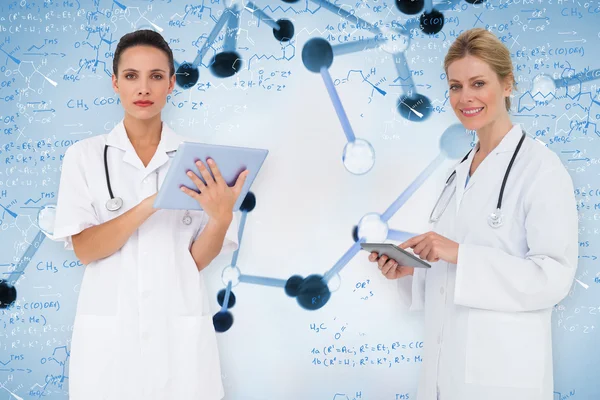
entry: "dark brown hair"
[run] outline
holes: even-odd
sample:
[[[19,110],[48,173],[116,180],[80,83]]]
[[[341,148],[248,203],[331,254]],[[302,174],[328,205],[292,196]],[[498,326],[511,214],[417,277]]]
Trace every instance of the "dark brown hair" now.
[[[118,77],[118,64],[123,51],[131,47],[138,46],[150,46],[158,49],[162,51],[167,55],[170,73],[169,76],[173,76],[175,73],[173,53],[164,38],[158,33],[152,30],[139,30],[124,35],[120,40],[115,51],[113,61],[113,73]]]

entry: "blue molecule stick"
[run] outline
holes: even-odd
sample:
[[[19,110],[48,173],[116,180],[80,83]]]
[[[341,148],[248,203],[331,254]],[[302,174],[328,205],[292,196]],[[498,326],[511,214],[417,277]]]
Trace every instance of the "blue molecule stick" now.
[[[335,56],[349,54],[363,51],[363,50],[375,48],[379,47],[385,43],[388,39],[383,39],[371,38],[373,39],[362,40],[340,44],[332,46],[333,52]]]
[[[10,273],[10,277],[6,280],[8,284],[14,285],[24,271],[31,260],[46,237],[46,235],[40,230],[35,237],[33,241],[26,250],[15,268],[15,270]]]
[[[286,288],[285,287],[287,280],[258,276],[241,274],[238,281],[246,283],[266,286]]]
[[[325,282],[329,282],[330,279],[340,272],[355,255],[361,250],[360,243],[362,243],[366,240],[362,237],[359,241],[354,243],[349,249],[336,263],[331,269],[324,274],[323,278]]]
[[[245,8],[247,10],[254,15],[261,21],[262,21],[269,26],[277,31],[281,30],[279,24],[253,3],[251,2],[247,2]]]
[[[360,28],[365,28],[372,33],[377,34],[381,33],[381,30],[377,27],[355,15],[325,0],[311,0],[312,2],[341,17],[345,19],[349,22],[354,23],[360,26]]]
[[[206,41],[198,52],[198,53],[192,64],[191,70],[197,68],[199,64],[201,64],[202,60],[208,49],[214,42],[219,33],[223,27],[228,21],[231,15],[228,11],[228,9],[224,9],[223,13],[210,33]]]
[[[229,281],[227,286],[225,295],[222,307],[221,308],[220,312],[224,312],[227,311],[227,305],[229,304],[229,300],[231,292],[232,287],[232,283],[233,282]]]
[[[237,45],[237,38],[239,26],[239,18],[240,20],[239,12],[237,6],[233,6],[228,11],[224,11],[230,13],[227,25],[225,37],[223,47],[223,52],[231,52],[236,51]]]
[[[326,87],[332,102],[341,124],[347,139],[350,142],[354,142],[356,138],[342,104],[332,79],[326,66],[322,66],[320,70],[321,75],[323,78]]]
[[[444,154],[440,153],[415,179],[399,196],[381,216],[381,221],[387,222],[400,208],[416,191],[434,171],[446,158]]]
[[[600,69],[590,71],[578,73],[571,77],[554,79],[554,83],[556,88],[560,88],[595,80],[600,78]]]
[[[424,0],[424,12],[427,13],[431,13],[431,12],[433,8],[433,1],[431,0]]]
[[[417,234],[403,231],[394,230],[390,229],[388,232],[387,239],[389,240],[393,240],[401,242],[403,242],[415,236],[417,236]]]
[[[240,222],[240,226],[238,230],[238,247],[234,252],[232,256],[232,261],[231,263],[232,267],[235,267],[237,263],[238,255],[241,248],[242,241],[244,229],[247,217],[247,211],[242,211],[242,217]]]

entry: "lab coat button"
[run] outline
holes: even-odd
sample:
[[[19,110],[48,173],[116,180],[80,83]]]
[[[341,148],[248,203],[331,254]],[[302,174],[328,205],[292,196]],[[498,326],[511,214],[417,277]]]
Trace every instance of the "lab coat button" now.
[[[443,295],[444,293],[444,287],[440,287],[440,294]]]

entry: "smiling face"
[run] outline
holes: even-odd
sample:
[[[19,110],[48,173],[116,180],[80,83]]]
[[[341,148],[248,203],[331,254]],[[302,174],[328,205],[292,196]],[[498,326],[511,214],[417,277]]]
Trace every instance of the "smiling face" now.
[[[112,82],[114,91],[119,94],[123,108],[128,115],[136,119],[145,120],[160,116],[161,111],[165,104],[167,95],[172,92],[175,82],[175,75],[169,77],[169,65],[167,55],[161,50],[151,46],[140,45],[127,48],[121,55],[118,67],[118,76],[112,75]]]
[[[465,128],[471,130],[479,130],[496,120],[505,118],[508,112],[505,103],[505,98],[509,96],[512,90],[511,79],[507,78],[502,83],[498,76],[487,63],[476,57],[468,55],[451,63],[448,67],[449,99],[455,113]]]

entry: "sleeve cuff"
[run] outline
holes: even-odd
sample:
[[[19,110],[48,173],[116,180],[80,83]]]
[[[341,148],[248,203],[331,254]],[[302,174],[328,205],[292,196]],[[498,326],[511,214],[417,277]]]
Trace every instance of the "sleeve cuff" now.
[[[47,237],[54,241],[60,242],[60,241],[64,242],[64,248],[67,250],[73,250],[72,240],[72,236],[77,234],[90,227],[95,225],[90,223],[81,223],[55,229],[52,235],[47,235]]]
[[[408,311],[423,311],[424,307],[425,297],[425,276],[423,275],[427,272],[419,268],[415,268],[412,278],[411,287],[411,303]]]
[[[223,245],[221,250],[221,254],[233,252],[239,248],[238,231],[238,221],[235,213],[232,221],[229,226],[224,239]]]

